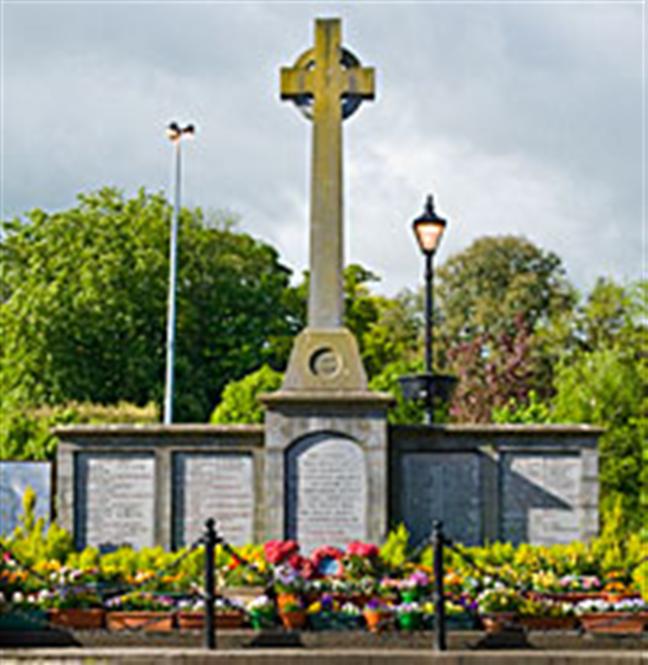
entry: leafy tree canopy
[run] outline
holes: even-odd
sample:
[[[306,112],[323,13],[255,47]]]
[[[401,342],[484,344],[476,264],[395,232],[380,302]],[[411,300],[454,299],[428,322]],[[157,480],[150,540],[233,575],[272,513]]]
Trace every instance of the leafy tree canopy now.
[[[445,338],[451,345],[473,340],[478,335],[496,336],[502,333],[515,334],[517,317],[523,315],[525,325],[533,331],[539,323],[546,323],[557,313],[570,309],[575,299],[575,293],[567,280],[560,258],[556,254],[542,250],[521,236],[481,237],[464,250],[449,258],[439,269],[436,290]]]
[[[70,400],[112,403],[124,400],[140,405],[153,401],[160,404],[163,391],[170,207],[163,196],[142,191],[130,199],[115,189],[108,188],[82,196],[71,210],[49,214],[38,209],[4,224],[0,252],[3,269],[0,279],[0,331],[4,340],[0,354],[0,381],[7,396],[26,404],[64,403]],[[275,249],[235,230],[231,218],[208,219],[200,210],[181,210],[177,303],[176,382],[174,409],[177,421],[206,421],[213,403],[229,379],[242,376],[267,360],[283,361],[275,357],[272,342],[295,333],[285,300],[290,271],[280,263]]]
[[[211,415],[210,422],[217,424],[223,424],[262,423],[264,413],[258,398],[261,394],[275,391],[279,389],[283,380],[283,373],[274,370],[265,364],[258,370],[247,375],[239,380],[228,383],[223,392],[222,399]]]

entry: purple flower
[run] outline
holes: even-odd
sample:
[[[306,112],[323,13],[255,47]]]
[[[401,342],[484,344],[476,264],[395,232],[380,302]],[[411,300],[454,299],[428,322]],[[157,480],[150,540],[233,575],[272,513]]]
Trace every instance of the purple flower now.
[[[380,600],[375,598],[371,598],[366,604],[366,607],[371,610],[376,610],[382,607],[382,604]]]
[[[417,586],[427,586],[430,584],[430,580],[427,574],[419,570],[417,570],[410,575],[409,580]]]
[[[332,610],[334,601],[333,597],[329,594],[323,594],[320,601],[322,609],[328,611]]]

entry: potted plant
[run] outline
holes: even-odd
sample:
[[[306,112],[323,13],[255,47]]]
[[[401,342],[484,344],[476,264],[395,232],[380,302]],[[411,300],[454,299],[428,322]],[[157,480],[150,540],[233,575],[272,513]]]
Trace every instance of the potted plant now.
[[[177,616],[178,622],[178,627],[182,630],[203,630],[205,622],[205,601],[201,598],[195,598],[191,599],[183,599],[178,602],[178,612]],[[235,601],[223,598],[216,598],[214,605],[216,629],[235,629],[240,628],[244,625],[245,615],[243,609]]]
[[[263,594],[258,596],[248,603],[247,610],[252,627],[257,630],[269,628],[275,624],[276,616],[276,611],[275,604],[267,595]]]
[[[424,571],[416,570],[403,580],[399,586],[400,595],[402,603],[411,603],[416,602],[430,589],[430,578]]]
[[[519,594],[513,589],[497,586],[483,591],[477,598],[477,604],[480,617],[485,630],[490,633],[497,633],[502,631],[515,622],[517,610],[518,610],[522,600]]]
[[[170,632],[173,627],[173,612],[174,606],[173,599],[168,596],[160,595],[147,592],[134,592],[110,599],[106,603],[107,612],[106,617],[106,625],[109,630],[143,630],[149,632]]]
[[[14,591],[6,595],[0,592],[0,630],[10,631],[37,630],[41,630],[47,628],[47,612],[41,607],[40,602],[39,593],[26,594],[20,591]]]
[[[648,605],[643,599],[624,599],[612,604],[604,599],[586,600],[576,604],[575,611],[583,628],[589,632],[598,633],[642,633],[648,622]]]
[[[529,597],[522,600],[518,611],[520,624],[530,630],[570,630],[575,628],[576,624],[576,619],[574,613],[573,605],[569,603],[565,603],[542,597],[537,597],[533,598]]]
[[[275,567],[273,574],[273,582],[276,595],[277,605],[280,613],[284,610],[285,606],[290,606],[301,605],[301,596],[305,589],[305,581],[296,568],[291,565],[286,563]]]
[[[446,628],[449,630],[470,630],[475,628],[475,616],[466,605],[450,600],[445,600],[445,614]],[[423,616],[422,623],[424,629],[434,630],[435,624],[435,607],[433,602],[427,601],[421,607]]]
[[[420,630],[422,626],[422,610],[420,605],[415,602],[406,603],[396,606],[396,618],[398,626],[401,630],[408,631]]]
[[[308,618],[308,622],[311,628],[318,631],[327,630],[333,630],[335,627],[335,617],[339,604],[331,594],[323,594],[320,599],[312,603],[308,606],[306,611]]]
[[[279,616],[283,625],[286,630],[301,630],[306,625],[307,615],[300,601],[291,601],[289,602],[285,602],[279,611]]]
[[[378,632],[386,628],[390,621],[392,613],[389,607],[382,600],[375,598],[371,598],[366,604],[363,611],[363,614],[368,630],[372,632]]]
[[[93,590],[81,587],[64,588],[50,595],[42,606],[48,609],[49,621],[54,624],[75,629],[99,629],[103,628],[105,617],[105,611],[103,607],[101,597]]]

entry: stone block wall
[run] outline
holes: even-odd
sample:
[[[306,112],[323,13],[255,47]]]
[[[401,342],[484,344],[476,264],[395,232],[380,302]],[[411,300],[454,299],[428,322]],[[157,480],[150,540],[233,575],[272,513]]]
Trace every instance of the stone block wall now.
[[[596,446],[601,430],[588,426],[449,425],[436,427],[412,426],[394,426],[390,432],[390,523],[404,522],[418,542],[429,534],[433,520],[443,519],[447,534],[468,545],[497,540],[550,544],[589,539],[598,533],[598,455]]]
[[[234,426],[190,425],[154,426],[108,425],[59,427],[54,431],[61,440],[57,456],[57,519],[60,524],[74,533],[76,546],[94,545],[106,548],[128,543],[136,547],[158,545],[173,549],[192,542],[201,534],[206,519],[214,516],[227,540],[236,545],[263,539],[262,494],[263,426]]]
[[[309,551],[322,540],[339,545],[356,537],[380,542],[389,527],[404,522],[418,543],[430,533],[433,520],[443,519],[447,534],[466,545],[498,540],[548,544],[590,539],[598,533],[598,455],[596,446],[601,430],[586,426],[385,426],[384,404],[368,403],[361,408],[356,404],[300,407],[296,415],[290,402],[275,408],[267,426],[157,425],[65,426],[54,430],[61,440],[56,463],[57,522],[73,532],[77,546],[95,545],[108,549],[119,545],[181,547],[198,538],[208,517],[216,518],[221,533],[234,545],[273,538],[298,537]]]

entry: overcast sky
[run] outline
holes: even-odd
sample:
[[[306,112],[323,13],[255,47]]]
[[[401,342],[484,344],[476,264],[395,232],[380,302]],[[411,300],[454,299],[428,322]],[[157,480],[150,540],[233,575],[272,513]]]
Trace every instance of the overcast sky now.
[[[519,234],[561,255],[573,283],[587,290],[599,274],[626,280],[645,276],[645,5],[641,2],[334,2],[35,2],[2,0],[1,64],[2,218],[12,217],[36,206],[51,211],[74,205],[76,194],[112,184],[131,193],[139,187],[170,192],[172,151],[163,129],[173,119],[197,124],[197,139],[185,147],[183,202],[209,209],[228,209],[241,214],[241,228],[277,246],[285,263],[298,272],[306,268],[310,125],[291,104],[279,101],[279,70],[312,44],[315,17],[342,17],[343,42],[365,65],[376,67],[377,95],[344,124],[346,260],[359,262],[383,276],[381,290],[389,293],[419,284],[422,264],[410,231],[410,220],[421,212],[425,194],[434,192],[438,212],[450,220],[439,255],[441,261],[484,234]]]

